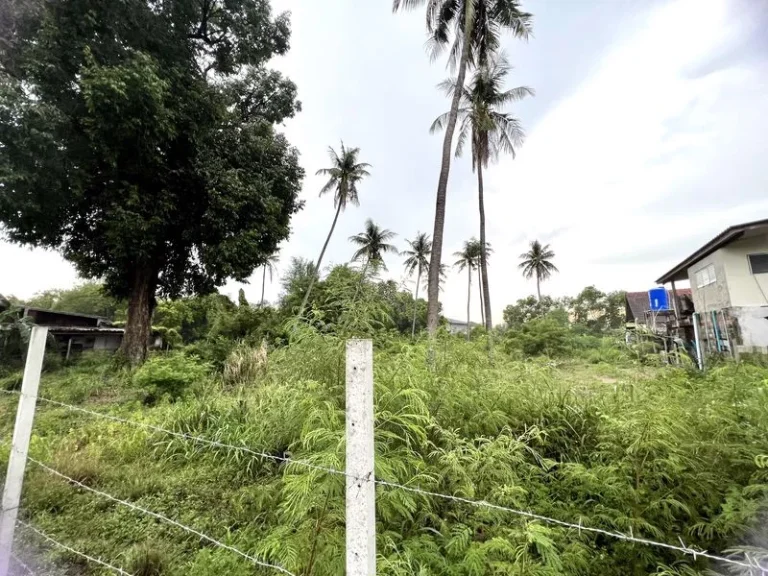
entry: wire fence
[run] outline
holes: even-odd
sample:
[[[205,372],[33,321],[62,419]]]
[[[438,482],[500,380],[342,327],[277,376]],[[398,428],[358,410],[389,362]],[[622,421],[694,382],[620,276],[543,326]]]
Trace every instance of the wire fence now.
[[[566,521],[539,514],[532,511],[517,509],[481,500],[475,500],[463,497],[431,491],[420,487],[372,478],[361,478],[331,467],[322,466],[303,460],[280,456],[191,434],[171,430],[155,425],[99,412],[38,396],[39,402],[76,412],[201,444],[213,448],[239,451],[250,456],[308,468],[325,473],[345,476],[359,482],[371,482],[384,488],[401,490],[426,497],[443,499],[475,507],[504,512],[583,533],[597,534],[614,539],[677,552],[695,559],[704,558],[757,572],[762,576],[768,576],[768,566],[764,566],[762,561],[746,553],[736,553],[729,555],[689,547],[680,539],[679,545],[656,541],[629,533],[624,533]],[[167,523],[197,536],[211,544],[237,554],[258,566],[272,569],[291,576],[296,575],[281,566],[263,561],[232,546],[226,544],[191,527],[182,524],[163,515],[88,486],[28,456],[29,462],[76,487]],[[22,524],[56,545],[111,569],[120,574],[128,574],[121,569],[73,550],[60,543],[54,541],[28,525]],[[0,391],[7,394],[22,395],[14,391]]]

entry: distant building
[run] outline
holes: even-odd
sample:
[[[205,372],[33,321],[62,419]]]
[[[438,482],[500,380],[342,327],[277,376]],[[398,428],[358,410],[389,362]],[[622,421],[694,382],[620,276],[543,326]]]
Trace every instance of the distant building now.
[[[467,330],[467,322],[465,321],[446,318],[447,325],[448,331],[452,334],[465,334]],[[470,326],[470,330],[475,327],[480,325],[471,321]]]
[[[109,319],[99,316],[49,310],[35,307],[19,306],[19,318],[28,318],[37,325],[48,327],[51,335],[62,352],[67,358],[73,354],[89,350],[116,351],[121,345],[124,333],[124,329],[112,326]],[[8,309],[12,306],[8,300],[0,296],[0,312]]]
[[[768,353],[768,220],[760,220],[730,227],[683,260],[656,281],[660,284],[670,284],[676,296],[673,300],[677,313],[673,329],[679,333],[687,327],[685,319],[680,312],[680,290],[676,289],[675,283],[686,280],[690,282],[693,305],[700,321],[703,345],[708,352],[731,352],[737,354],[747,352],[759,352]]]
[[[641,327],[653,332],[660,333],[666,332],[666,326],[675,315],[674,308],[667,310],[655,311],[651,310],[649,291],[627,292],[625,296],[625,309],[627,328],[636,328]],[[677,295],[681,305],[681,309],[689,309],[692,313],[691,289],[685,288],[677,290]],[[668,302],[673,302],[674,296],[671,290],[667,290]]]

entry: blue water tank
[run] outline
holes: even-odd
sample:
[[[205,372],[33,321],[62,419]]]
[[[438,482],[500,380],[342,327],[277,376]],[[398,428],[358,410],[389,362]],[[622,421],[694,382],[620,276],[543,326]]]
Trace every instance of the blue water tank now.
[[[649,302],[651,311],[660,311],[669,310],[668,293],[664,287],[660,287],[649,290]]]

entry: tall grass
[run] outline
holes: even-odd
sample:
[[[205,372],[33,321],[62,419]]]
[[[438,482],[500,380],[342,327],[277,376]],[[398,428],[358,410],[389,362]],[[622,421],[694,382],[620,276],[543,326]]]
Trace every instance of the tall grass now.
[[[768,489],[768,369],[727,363],[702,375],[683,369],[646,366],[606,351],[595,365],[588,360],[511,359],[498,351],[490,363],[485,347],[446,337],[437,341],[432,356],[425,345],[390,339],[377,340],[375,358],[376,414],[376,474],[380,479],[536,512],[568,521],[718,551],[746,546],[765,546],[764,519]],[[66,468],[102,490],[135,501],[303,575],[338,576],[344,574],[344,478],[295,465],[251,458],[236,450],[219,450],[121,425],[40,406],[31,455]],[[702,559],[554,527],[499,512],[379,486],[377,492],[379,575],[583,575],[704,574],[723,569]],[[155,406],[142,406],[141,390],[151,385],[125,373],[99,374],[99,386],[120,390],[113,403],[87,393],[80,398],[93,408],[236,445],[344,469],[344,342],[332,336],[299,329],[291,345],[272,352],[256,386],[221,387],[213,375],[193,394],[160,398]],[[64,541],[106,558],[125,558],[143,574],[268,574],[223,550],[208,548],[179,531],[76,491],[38,470],[29,470],[22,515]],[[62,396],[72,379],[90,379],[93,368],[72,368],[44,376],[42,395]],[[12,403],[1,397],[3,434],[8,437],[12,419]],[[56,556],[63,574],[69,558]]]

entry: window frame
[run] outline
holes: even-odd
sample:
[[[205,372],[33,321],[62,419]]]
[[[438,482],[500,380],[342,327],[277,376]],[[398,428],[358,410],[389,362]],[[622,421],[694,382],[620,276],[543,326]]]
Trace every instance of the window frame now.
[[[768,274],[768,267],[765,271],[755,272],[753,267],[752,256],[762,256],[768,259],[768,252],[759,252],[755,253],[749,253],[746,255],[751,276],[757,275]]]
[[[703,288],[717,282],[717,275],[715,271],[715,266],[713,262],[704,266],[695,272],[696,286],[698,288]],[[705,271],[707,274],[707,281],[702,281],[702,276]]]

